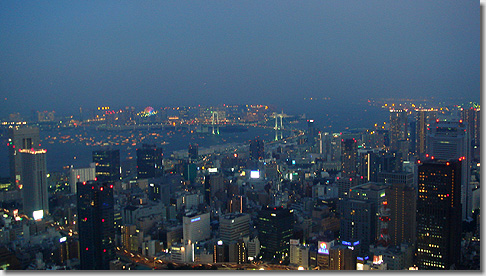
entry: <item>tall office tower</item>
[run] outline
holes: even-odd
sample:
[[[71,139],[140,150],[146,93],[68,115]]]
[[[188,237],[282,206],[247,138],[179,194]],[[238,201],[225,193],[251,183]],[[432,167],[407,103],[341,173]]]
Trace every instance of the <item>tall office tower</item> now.
[[[467,127],[467,131],[471,140],[472,158],[479,160],[480,158],[480,127],[481,123],[480,118],[480,107],[476,106],[472,106],[468,108],[464,108],[461,112],[461,117],[462,121],[466,123]]]
[[[95,174],[95,170],[96,164],[94,163],[90,163],[90,167],[88,168],[82,168],[74,169],[71,165],[70,172],[70,183],[71,193],[76,194],[76,183],[79,182],[83,182],[91,180],[95,180],[96,175]]]
[[[461,244],[461,194],[462,162],[456,160],[446,161],[437,161],[427,160],[419,168],[418,194],[417,205],[417,240],[416,263],[419,269],[443,269],[448,270],[454,264],[460,260]]]
[[[362,181],[367,182],[377,182],[378,173],[381,168],[379,164],[381,154],[379,149],[358,149],[358,162],[357,169],[358,175],[363,176]]]
[[[416,237],[416,215],[417,191],[410,185],[398,181],[396,182],[392,182],[386,189],[387,207],[390,212],[390,220],[388,223],[388,230],[391,245],[399,246],[403,243],[407,243],[414,244]],[[412,174],[407,174],[409,175],[413,178]]]
[[[417,110],[416,117],[415,140],[415,152],[417,157],[421,159],[425,158],[426,150],[426,146],[427,130],[432,122],[436,121],[437,111],[423,109]]]
[[[162,148],[158,148],[154,145],[143,144],[142,147],[136,150],[137,158],[137,175],[139,179],[145,179],[163,176],[164,169],[163,168],[163,153]]]
[[[232,213],[226,214],[221,216],[219,220],[220,239],[225,243],[235,242],[250,234],[250,215],[241,213]]]
[[[275,259],[278,260],[283,259],[284,255],[289,253],[289,242],[293,232],[294,219],[292,210],[279,207],[275,207],[273,208],[263,208],[258,213],[258,223],[257,227],[258,231],[258,237],[260,241],[262,258],[265,260],[271,260]]]
[[[35,218],[38,217],[39,212],[42,211],[41,214],[45,214],[49,213],[48,188],[47,180],[46,157],[46,149],[19,149],[21,164],[22,193],[23,203],[23,208],[24,212],[27,216]]]
[[[194,160],[196,160],[198,157],[198,145],[196,144],[189,144],[188,149],[188,155],[189,159]]]
[[[121,175],[120,166],[120,150],[98,150],[92,152],[92,160],[96,165],[96,177],[98,181],[103,182],[107,182],[114,183],[120,180]]]
[[[427,143],[426,156],[438,160],[448,160],[452,159],[459,160],[464,160],[462,163],[461,197],[462,211],[462,220],[469,220],[472,216],[473,209],[472,204],[472,190],[475,186],[470,184],[471,174],[471,151],[467,130],[465,124],[460,122],[436,121],[430,125],[430,131],[427,136]]]
[[[246,203],[247,201],[246,196],[240,195],[234,195],[229,201],[228,199],[227,208],[228,206],[228,211],[232,213],[244,213],[246,210]]]
[[[184,242],[189,242],[189,241],[193,243],[203,241],[209,239],[211,235],[210,222],[210,217],[209,213],[204,213],[199,215],[194,214],[185,216],[183,218],[183,236]]]
[[[307,134],[308,142],[310,145],[314,145],[315,141],[315,139],[317,136],[318,132],[315,126],[314,121],[313,119],[309,119],[311,120],[307,120],[308,132]]]
[[[264,159],[264,141],[258,138],[254,138],[256,139],[250,141],[250,147],[249,145],[250,151],[250,159],[255,160],[259,160]]]
[[[340,240],[353,244],[358,242],[360,246],[359,252],[365,253],[369,250],[369,245],[373,244],[380,236],[380,226],[378,212],[379,214],[379,208],[385,201],[385,194],[386,185],[381,183],[366,183],[361,185],[352,187],[348,197],[338,202],[341,220],[340,233]]]
[[[352,138],[347,139],[341,139],[341,149],[342,153],[341,162],[341,176],[345,178],[348,177],[356,177],[357,171],[357,152],[358,148],[356,139]]]
[[[113,185],[107,182],[103,183],[98,181],[89,181],[85,182],[77,182],[77,198],[78,226],[81,270],[109,270],[109,262],[116,258],[115,252],[114,202],[113,189]]]
[[[21,181],[22,166],[20,152],[17,150],[22,149],[29,149],[41,147],[40,146],[39,129],[34,127],[13,127],[8,130],[9,139],[8,140],[9,156],[10,170],[10,174],[12,183],[15,183],[17,187],[22,184]]]
[[[390,112],[390,127],[389,131],[390,141],[390,150],[394,151],[400,149],[399,141],[404,141],[408,140],[408,129],[407,110],[399,110],[391,109]]]

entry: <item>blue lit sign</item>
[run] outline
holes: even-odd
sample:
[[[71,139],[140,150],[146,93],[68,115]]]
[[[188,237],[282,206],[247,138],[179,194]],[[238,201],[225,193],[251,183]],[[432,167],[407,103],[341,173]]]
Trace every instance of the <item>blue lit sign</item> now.
[[[369,256],[367,256],[363,259],[368,260],[369,258]]]
[[[363,258],[361,257],[357,257],[357,260],[359,260],[363,261]]]
[[[357,241],[353,243],[353,246],[355,246],[359,244],[360,242],[361,241]]]
[[[351,246],[351,242],[343,241],[342,242],[343,245],[347,245]]]
[[[192,221],[190,222],[195,222],[200,220],[202,218],[198,217],[190,220]]]

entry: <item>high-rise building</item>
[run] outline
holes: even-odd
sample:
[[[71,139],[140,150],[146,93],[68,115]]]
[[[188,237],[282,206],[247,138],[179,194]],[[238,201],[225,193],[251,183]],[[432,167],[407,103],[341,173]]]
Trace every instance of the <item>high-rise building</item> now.
[[[17,185],[15,186],[21,185],[21,178],[22,168],[21,157],[18,149],[29,149],[36,148],[36,149],[40,147],[39,128],[31,127],[13,127],[8,130],[9,137],[8,139],[9,157],[10,169],[11,181]]]
[[[481,123],[480,110],[480,106],[472,106],[470,107],[465,107],[461,112],[461,117],[462,121],[466,123],[467,127],[467,133],[469,133],[470,140],[471,142],[472,158],[480,160],[480,141],[481,143],[480,134],[480,127]]]
[[[436,269],[443,269],[448,270],[454,264],[460,260],[461,244],[461,194],[462,162],[454,160],[446,161],[437,161],[430,160],[423,162],[419,168],[417,210],[417,240],[416,263],[419,269],[431,270]]]
[[[92,152],[92,160],[96,165],[96,180],[97,180],[103,183],[106,182],[114,183],[120,180],[121,175],[120,166],[120,150],[98,150]]]
[[[41,215],[49,213],[48,188],[46,162],[46,149],[19,149],[21,164],[22,193],[24,213],[31,218],[35,218]]]
[[[241,213],[231,213],[220,216],[219,223],[220,236],[221,240],[225,243],[235,242],[250,234],[250,215]]]
[[[329,249],[329,270],[356,270],[357,252],[345,245],[339,244],[334,246]]]
[[[463,122],[440,121],[436,120],[430,127],[430,131],[427,136],[427,142],[426,157],[437,160],[449,160],[453,159],[458,160],[464,160],[462,163],[462,178],[461,183],[462,187],[461,191],[462,217],[463,220],[471,219],[473,210],[472,203],[472,189],[476,187],[470,184],[471,174],[471,149],[466,126]]]
[[[265,260],[282,259],[289,253],[289,242],[293,232],[293,227],[294,221],[293,214],[293,210],[277,207],[272,208],[262,208],[258,214],[258,223],[257,227],[258,231],[258,237],[260,241],[262,258]]]
[[[399,141],[404,141],[408,140],[408,129],[407,110],[397,109],[391,109],[390,112],[390,127],[389,131],[390,141],[390,145],[389,147],[392,151],[400,149]]]
[[[341,169],[341,173],[342,177],[356,177],[357,171],[357,151],[358,149],[357,144],[357,140],[354,138],[350,138],[346,139],[342,139],[341,144],[342,155],[341,160],[342,165]]]
[[[164,169],[163,168],[163,153],[162,148],[158,148],[154,145],[143,144],[142,147],[136,150],[137,158],[137,177],[140,179],[145,179],[163,176]]]
[[[416,210],[417,192],[411,185],[407,185],[404,183],[396,182],[392,182],[391,186],[388,186],[386,190],[387,203],[387,207],[390,211],[390,220],[388,223],[388,231],[391,245],[399,246],[403,243],[407,243],[414,244],[416,237]],[[411,174],[407,174],[412,177]]]
[[[249,149],[250,147],[250,159],[257,160],[265,159],[264,158],[264,144],[263,140],[259,139],[260,138],[256,138],[252,140],[251,139]]]
[[[196,144],[189,144],[188,149],[188,155],[189,159],[194,160],[196,160],[198,157],[198,145]]]
[[[353,244],[359,244],[361,253],[366,253],[370,245],[374,243],[380,236],[380,226],[378,212],[379,214],[379,208],[385,200],[385,194],[386,185],[382,183],[365,183],[351,188],[349,194],[349,198],[345,198],[339,201],[339,211],[341,219],[340,234],[340,240]]]
[[[74,169],[71,165],[70,172],[70,183],[71,193],[76,194],[76,183],[79,182],[83,182],[91,180],[95,180],[96,174],[95,175],[95,170],[96,164],[94,163],[90,163],[90,167],[86,168],[82,168]]]
[[[190,241],[193,243],[203,241],[209,239],[211,235],[210,224],[210,217],[209,213],[204,213],[199,215],[195,214],[189,215],[183,217],[183,238],[186,243]]]
[[[108,182],[102,183],[98,181],[77,182],[77,199],[78,221],[78,226],[81,270],[109,270],[109,262],[116,258],[115,253],[114,203],[113,188],[113,184]]]
[[[432,122],[436,120],[437,115],[437,111],[431,110],[427,110],[423,109],[421,110],[417,110],[416,116],[415,139],[415,152],[417,157],[422,159],[425,158],[426,150],[426,140],[428,131],[427,130]]]

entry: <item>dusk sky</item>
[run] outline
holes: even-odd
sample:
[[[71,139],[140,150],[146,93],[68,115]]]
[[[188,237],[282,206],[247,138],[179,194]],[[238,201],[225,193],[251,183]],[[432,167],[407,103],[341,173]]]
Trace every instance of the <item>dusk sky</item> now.
[[[455,98],[460,97],[475,101],[480,100],[480,6],[478,1],[309,1],[28,1],[0,0],[0,116],[15,112],[26,112],[27,116],[31,110],[53,110],[64,112],[82,107],[89,108],[104,105],[117,107],[150,105],[155,107],[204,104],[271,104],[287,108],[303,97],[330,97],[335,100],[378,98]]]

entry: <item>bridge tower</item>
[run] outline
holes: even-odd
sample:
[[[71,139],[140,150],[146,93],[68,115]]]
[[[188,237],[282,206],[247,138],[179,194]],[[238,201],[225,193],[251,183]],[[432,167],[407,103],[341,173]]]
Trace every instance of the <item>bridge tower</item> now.
[[[283,124],[282,120],[283,116],[283,112],[282,114],[275,114],[275,128],[274,126],[275,132],[275,141],[283,139]]]
[[[217,111],[211,111],[212,115],[212,134],[220,134],[219,129],[219,115]],[[216,116],[216,125],[215,122],[215,114]]]

